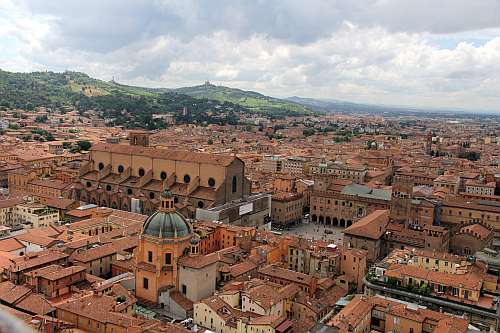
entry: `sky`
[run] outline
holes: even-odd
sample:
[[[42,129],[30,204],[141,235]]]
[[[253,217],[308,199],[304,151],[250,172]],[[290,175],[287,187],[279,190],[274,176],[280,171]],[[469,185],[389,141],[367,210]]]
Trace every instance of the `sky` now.
[[[295,96],[342,100],[363,103],[435,108],[500,111],[500,0],[197,0],[85,0],[0,0],[0,69],[21,72],[45,70],[58,71],[70,70],[81,71],[100,79],[141,86],[174,88],[201,84],[207,79],[216,84],[256,91],[276,97]]]

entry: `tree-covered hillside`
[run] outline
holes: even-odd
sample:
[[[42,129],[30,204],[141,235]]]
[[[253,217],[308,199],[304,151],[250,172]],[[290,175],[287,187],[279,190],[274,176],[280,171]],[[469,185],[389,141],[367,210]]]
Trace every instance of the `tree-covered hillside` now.
[[[235,124],[238,120],[234,112],[251,112],[245,108],[236,104],[205,99],[197,99],[190,96],[164,90],[129,86],[94,79],[83,73],[74,72],[56,73],[52,72],[12,73],[0,70],[0,107],[17,108],[31,110],[38,106],[43,106],[56,110],[61,109],[76,108],[84,116],[88,110],[93,110],[109,121],[110,125],[123,125],[130,128],[142,127],[152,129],[161,127],[165,125],[161,119],[154,119],[153,114],[172,113],[178,122],[200,123]],[[181,112],[185,106],[188,111],[187,116]]]
[[[38,106],[43,106],[54,110],[75,108],[83,114],[92,109],[109,121],[110,125],[122,125],[129,127],[155,128],[164,126],[162,120],[154,119],[153,114],[172,113],[178,122],[209,123],[225,124],[238,122],[235,112],[259,113],[274,117],[283,117],[289,115],[300,115],[312,113],[309,108],[300,104],[265,96],[259,93],[208,84],[200,86],[175,89],[159,89],[130,86],[94,79],[83,73],[73,72],[56,73],[51,72],[14,73],[0,70],[0,107],[15,108],[31,110]],[[183,115],[182,110],[186,107],[189,114]]]

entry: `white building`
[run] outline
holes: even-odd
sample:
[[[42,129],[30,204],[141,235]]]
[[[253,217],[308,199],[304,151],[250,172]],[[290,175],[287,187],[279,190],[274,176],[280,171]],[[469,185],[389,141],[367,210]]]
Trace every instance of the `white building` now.
[[[267,172],[275,173],[277,172],[281,172],[283,169],[283,164],[284,160],[281,156],[269,155],[265,155],[263,158],[262,167],[262,171]]]
[[[495,188],[496,186],[495,182],[485,183],[487,184],[472,182],[467,182],[465,187],[467,195],[468,194],[493,196],[495,192]]]
[[[299,157],[288,157],[290,158],[286,158],[283,162],[283,171],[290,174],[295,175],[302,175],[306,164],[308,161],[307,159]]]

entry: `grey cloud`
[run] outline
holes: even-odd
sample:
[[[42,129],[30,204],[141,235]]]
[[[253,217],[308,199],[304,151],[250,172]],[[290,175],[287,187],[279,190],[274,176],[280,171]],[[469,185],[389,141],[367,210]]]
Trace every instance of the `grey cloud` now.
[[[393,31],[416,32],[447,33],[495,27],[500,27],[500,0],[473,1],[465,0],[311,0],[256,1],[236,0],[203,1],[187,0],[182,1],[112,0],[67,1],[63,4],[55,0],[25,0],[26,7],[34,13],[54,16],[54,33],[48,41],[51,47],[65,47],[103,53],[123,47],[131,43],[164,35],[174,36],[184,40],[190,40],[199,35],[208,35],[217,31],[227,31],[241,38],[247,38],[256,33],[297,44],[306,44],[327,36],[336,31],[344,21],[349,21],[362,27],[380,26]]]
[[[122,83],[169,87],[200,83],[207,79],[228,85],[280,96],[297,95],[316,97],[346,99],[364,102],[375,100],[387,104],[417,103],[438,105],[453,103],[493,107],[500,102],[491,92],[500,85],[494,78],[500,76],[500,37],[480,46],[463,43],[446,51],[427,41],[429,33],[442,34],[452,32],[500,26],[499,1],[432,0],[322,0],[258,1],[237,0],[203,1],[144,0],[128,1],[108,0],[68,1],[63,4],[54,0],[25,0],[22,10],[35,20],[41,14],[50,28],[46,33],[34,36],[37,47],[19,47],[23,61],[35,64],[34,68],[81,70],[108,81],[113,75]],[[481,101],[482,91],[492,96],[489,100]]]

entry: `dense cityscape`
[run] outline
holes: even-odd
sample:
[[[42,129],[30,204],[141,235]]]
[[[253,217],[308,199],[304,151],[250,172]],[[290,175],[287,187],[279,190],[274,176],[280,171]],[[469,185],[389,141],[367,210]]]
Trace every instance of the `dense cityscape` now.
[[[498,292],[500,220],[500,157],[498,123],[494,118],[446,119],[437,123],[435,118],[411,116],[336,114],[290,116],[279,119],[238,114],[241,125],[212,125],[176,124],[176,115],[166,114],[168,128],[153,131],[108,127],[98,116],[82,116],[76,111],[37,107],[32,111],[5,108],[1,113],[3,123],[0,178],[3,190],[0,202],[1,239],[0,246],[2,308],[36,325],[44,325],[62,331],[76,328],[88,332],[182,332],[193,329],[232,332],[345,332],[365,328],[387,332],[396,320],[403,326],[437,332],[466,332],[470,324],[481,330],[498,329]],[[178,111],[190,113],[189,107]]]
[[[0,333],[102,333],[447,333],[500,332],[500,113],[494,92],[476,110],[472,103],[461,108],[413,104],[338,100],[325,98],[272,97],[266,84],[251,90],[236,79],[209,81],[205,79],[173,88],[158,88],[153,84],[140,84],[121,72],[124,79],[61,69],[41,62],[21,70],[0,56],[0,305]],[[281,84],[285,96],[291,96],[311,82]],[[89,60],[89,73],[107,72],[106,66]],[[402,87],[413,89],[404,79],[388,76]],[[292,42],[303,51],[314,42]],[[286,64],[291,55],[276,45]],[[481,89],[496,83],[491,78],[481,82]],[[0,24],[7,17],[0,0]],[[362,23],[347,23],[351,34]],[[424,88],[417,89],[423,100],[429,101]],[[23,12],[8,0],[4,7]],[[443,83],[440,93],[455,90]],[[221,79],[207,69],[201,74]],[[143,68],[138,80],[149,78]],[[269,32],[268,41],[280,40]],[[461,72],[459,81],[469,76]]]

